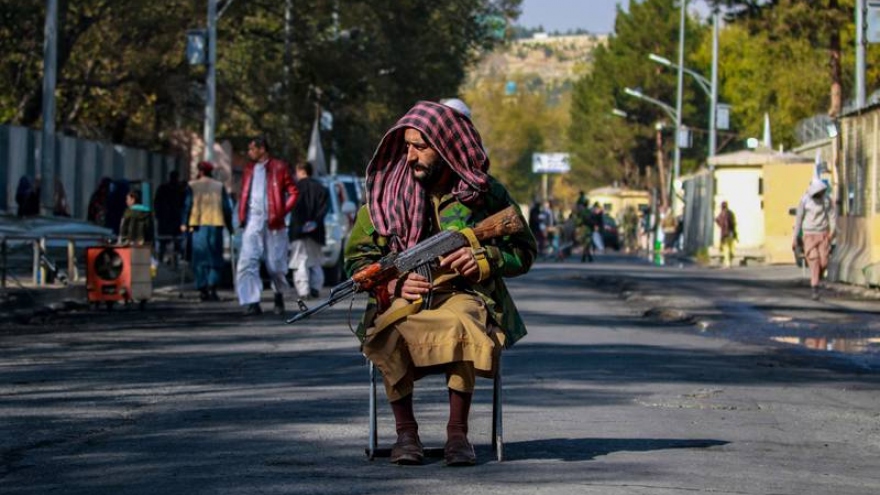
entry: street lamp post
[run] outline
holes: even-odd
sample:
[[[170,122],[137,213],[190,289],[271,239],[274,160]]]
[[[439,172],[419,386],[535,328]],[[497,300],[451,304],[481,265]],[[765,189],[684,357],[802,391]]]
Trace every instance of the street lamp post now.
[[[679,35],[678,69],[677,82],[675,139],[674,154],[673,177],[671,181],[671,186],[672,192],[670,200],[671,205],[670,214],[675,215],[675,209],[677,196],[675,193],[675,185],[680,175],[681,152],[680,137],[680,133],[682,126],[682,110],[683,88],[684,66],[685,25],[687,0],[680,0],[681,4]]]
[[[648,96],[639,91],[626,87],[623,91],[628,95],[640,99],[661,107],[674,121],[678,122],[678,112],[671,106],[661,101]]]
[[[58,0],[48,0],[44,32],[44,69],[42,103],[42,139],[41,143],[39,173],[34,175],[40,176],[42,183],[40,191],[40,204],[51,211],[53,200],[55,169],[55,99],[57,52]]]
[[[687,1],[682,1],[682,20],[680,34],[680,41],[679,64],[675,64],[667,58],[654,54],[649,54],[649,59],[662,65],[677,69],[679,73],[678,102],[680,106],[681,98],[681,74],[686,73],[695,79],[700,87],[710,99],[708,157],[714,157],[717,151],[717,119],[718,97],[718,49],[720,10],[715,4],[712,11],[713,27],[711,82],[700,74],[683,66],[684,22],[684,9]],[[714,197],[713,184],[714,166],[710,161],[709,165],[708,198],[704,221],[706,225],[713,225]],[[712,244],[712,229],[709,227],[707,243]]]
[[[709,130],[709,146],[708,157],[714,156],[716,152],[716,138],[717,130],[716,119],[717,97],[717,65],[713,59],[713,81],[710,81],[700,74],[683,66],[682,71],[694,78],[700,87],[707,95],[710,99],[710,110],[708,132]],[[652,53],[647,57],[653,61],[671,68],[678,69],[679,65],[674,63],[666,58]],[[717,49],[716,46],[713,51]]]
[[[677,123],[677,127],[680,128],[680,113],[669,105],[661,101],[643,94],[642,92],[626,87],[623,91],[628,95],[643,100],[660,107],[669,115],[671,119]],[[670,181],[668,190],[665,184],[665,174],[662,169],[662,139],[659,135],[663,127],[657,128],[658,136],[658,164],[662,194],[661,195],[662,203],[666,203],[667,194],[671,194],[670,198],[674,198],[674,188],[674,183],[678,176],[676,171]],[[679,152],[679,137],[677,134],[674,139],[676,153]],[[674,199],[669,202],[674,204]]]
[[[717,149],[717,117],[718,95],[718,58],[719,24],[720,12],[716,3],[713,8],[713,36],[712,55],[711,78],[710,112],[709,157],[715,156]],[[715,167],[711,164],[710,167]]]
[[[204,160],[213,162],[214,156],[214,146],[216,118],[216,39],[217,37],[216,26],[218,18],[217,11],[217,0],[208,0],[207,5],[207,35],[208,39],[207,48],[206,100],[205,109],[204,138],[205,143]]]

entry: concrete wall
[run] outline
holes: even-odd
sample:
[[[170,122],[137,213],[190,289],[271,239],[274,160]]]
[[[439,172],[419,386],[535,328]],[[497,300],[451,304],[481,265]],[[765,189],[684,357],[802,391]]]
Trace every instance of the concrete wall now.
[[[834,190],[839,213],[836,248],[829,267],[830,279],[858,285],[880,285],[880,203],[878,199],[878,168],[880,164],[880,131],[880,108],[873,107],[841,118],[841,131],[837,142],[840,148],[838,165],[833,175],[838,181]]]

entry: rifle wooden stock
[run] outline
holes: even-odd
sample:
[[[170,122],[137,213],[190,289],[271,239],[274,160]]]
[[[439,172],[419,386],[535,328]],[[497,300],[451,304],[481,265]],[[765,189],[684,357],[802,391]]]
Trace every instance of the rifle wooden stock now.
[[[516,210],[513,206],[509,206],[478,223],[473,229],[476,237],[481,241],[506,235],[510,235],[519,231],[524,227],[521,217],[517,214]]]

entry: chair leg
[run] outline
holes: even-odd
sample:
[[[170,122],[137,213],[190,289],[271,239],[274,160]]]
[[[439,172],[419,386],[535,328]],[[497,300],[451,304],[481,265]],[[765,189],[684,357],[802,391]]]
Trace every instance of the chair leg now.
[[[493,387],[493,410],[492,433],[492,449],[495,454],[498,461],[501,462],[504,460],[503,449],[503,413],[502,381],[501,364],[499,359],[498,368],[494,376]]]
[[[368,459],[372,461],[375,458],[377,449],[377,397],[376,372],[373,363],[369,362],[370,383],[369,402],[369,436],[367,452]]]

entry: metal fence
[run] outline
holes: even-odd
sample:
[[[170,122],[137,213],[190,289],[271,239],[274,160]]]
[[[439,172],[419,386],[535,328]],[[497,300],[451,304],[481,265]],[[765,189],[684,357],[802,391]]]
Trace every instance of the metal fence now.
[[[42,177],[42,187],[54,188],[54,178],[58,178],[63,186],[72,218],[85,219],[89,199],[101,177],[108,177],[114,180],[147,181],[155,186],[164,181],[171,170],[181,170],[182,162],[179,158],[150,152],[140,149],[60,135],[56,135],[54,169],[48,177]],[[32,179],[39,175],[42,132],[17,126],[0,126],[0,199],[0,211],[16,213],[15,193],[20,177],[26,176]]]
[[[829,135],[829,127],[834,125],[834,120],[830,118],[827,114],[820,114],[809,118],[801,120],[795,127],[795,134],[798,140],[802,145],[826,139]]]
[[[702,171],[685,178],[682,182],[684,196],[683,229],[683,251],[689,255],[696,255],[701,249],[710,247],[713,242],[712,238],[714,229],[712,198],[709,198],[711,175],[708,171]]]

